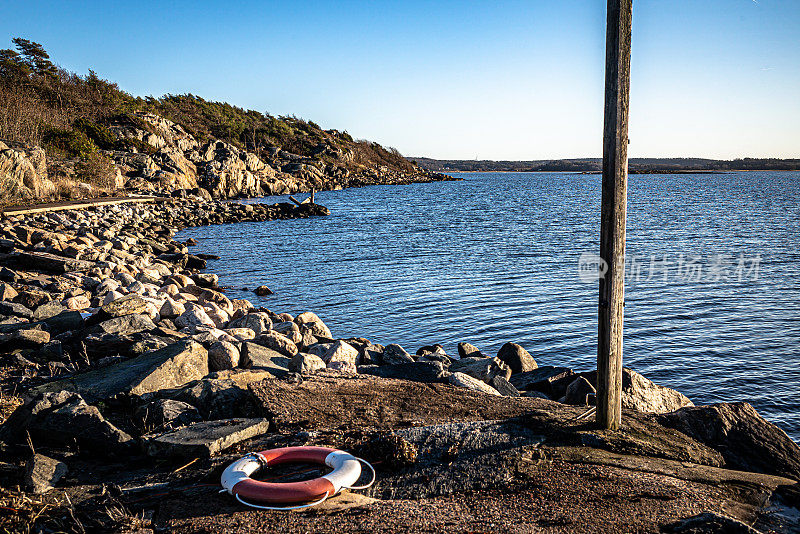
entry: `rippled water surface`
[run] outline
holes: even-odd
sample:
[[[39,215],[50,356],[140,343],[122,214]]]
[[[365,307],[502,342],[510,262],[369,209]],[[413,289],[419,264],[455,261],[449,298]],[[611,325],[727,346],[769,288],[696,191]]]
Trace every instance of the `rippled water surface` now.
[[[599,250],[600,176],[553,173],[461,174],[465,181],[403,186],[379,186],[317,193],[317,201],[331,209],[331,217],[215,226],[185,230],[178,238],[197,238],[196,252],[217,253],[222,259],[210,262],[209,270],[219,274],[231,297],[245,298],[279,312],[315,311],[338,337],[362,336],[380,344],[399,343],[412,353],[420,346],[439,342],[453,354],[459,341],[467,341],[492,354],[506,341],[520,342],[541,364],[563,365],[582,370],[595,367],[597,284],[581,281],[578,268],[580,254]],[[626,290],[624,363],[660,384],[679,389],[698,404],[722,401],[747,401],[796,439],[800,438],[800,173],[748,173],[720,175],[639,175],[630,177],[628,213],[629,282]],[[277,294],[262,299],[239,288],[268,284]]]

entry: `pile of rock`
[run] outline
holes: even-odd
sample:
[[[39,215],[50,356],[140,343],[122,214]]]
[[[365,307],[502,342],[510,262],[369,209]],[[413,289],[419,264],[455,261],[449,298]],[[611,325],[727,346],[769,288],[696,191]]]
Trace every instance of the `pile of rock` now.
[[[128,454],[135,449],[150,455],[209,456],[240,441],[265,432],[270,424],[259,411],[249,385],[267,379],[300,380],[307,374],[363,375],[451,385],[494,396],[543,398],[579,405],[592,402],[594,376],[558,367],[541,367],[521,345],[507,342],[493,358],[468,343],[460,343],[456,354],[449,355],[440,344],[422,347],[412,355],[397,344],[380,345],[363,338],[337,339],[317,315],[278,313],[245,300],[226,297],[215,274],[201,273],[209,256],[190,254],[188,244],[172,239],[177,229],[205,224],[309,216],[328,212],[316,204],[245,205],[215,202],[191,197],[146,204],[108,206],[82,211],[52,212],[0,220],[0,355],[3,390],[23,393],[24,401],[0,428],[0,442],[20,444],[25,436],[58,445],[74,442],[101,455]],[[692,404],[679,393],[657,386],[632,371],[625,370],[625,406],[652,412],[666,412]],[[58,461],[40,457],[29,471],[43,480],[57,480],[64,472]],[[178,131],[171,142],[189,143]]]

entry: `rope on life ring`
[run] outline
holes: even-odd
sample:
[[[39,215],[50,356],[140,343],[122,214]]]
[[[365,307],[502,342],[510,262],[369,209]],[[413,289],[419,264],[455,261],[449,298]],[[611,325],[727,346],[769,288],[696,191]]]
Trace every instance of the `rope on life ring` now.
[[[337,494],[343,489],[365,489],[374,484],[376,477],[375,469],[369,462],[337,449],[318,447],[288,447],[251,453],[234,462],[226,468],[221,477],[222,492],[227,492],[235,497],[241,503],[254,508],[269,510],[296,510],[320,504],[328,498]],[[251,478],[252,474],[262,467],[292,462],[302,462],[323,464],[333,468],[332,472],[314,479],[300,482],[274,483],[258,481]],[[361,463],[367,465],[373,474],[369,484],[361,486],[353,486],[361,475]],[[268,506],[277,503],[286,504],[303,503],[296,506]],[[256,504],[247,501],[254,501],[268,505]]]

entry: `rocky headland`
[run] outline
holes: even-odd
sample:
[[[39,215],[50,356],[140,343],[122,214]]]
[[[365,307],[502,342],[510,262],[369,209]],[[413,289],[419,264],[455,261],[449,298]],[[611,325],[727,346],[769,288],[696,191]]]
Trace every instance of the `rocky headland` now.
[[[596,430],[593,424],[594,374],[538,361],[511,340],[492,356],[465,341],[449,350],[435,343],[409,352],[399,344],[379,345],[362,338],[339,339],[324,323],[324,309],[295,315],[270,308],[266,287],[249,300],[228,298],[216,275],[204,272],[209,256],[191,253],[192,242],[174,241],[176,231],[191,226],[325,215],[328,210],[316,204],[242,204],[209,200],[187,191],[181,198],[6,217],[0,221],[0,527],[10,531],[53,532],[122,531],[294,531],[653,532],[797,532],[800,447],[747,404],[694,405],[684,396],[626,368],[623,381],[624,427],[618,432]],[[217,490],[222,468],[246,451],[298,444],[324,445],[353,451],[377,465],[377,483],[366,492],[342,494],[313,509],[295,513],[250,511]],[[290,480],[298,474],[269,471],[270,480]],[[270,281],[253,280],[253,288]]]
[[[97,149],[97,154],[107,162],[100,185],[95,180],[82,181],[80,158],[48,160],[46,149],[0,138],[0,197],[7,203],[24,203],[38,200],[88,198],[99,195],[120,194],[141,194],[171,196],[194,195],[207,200],[267,196],[385,184],[394,185],[455,179],[449,176],[415,168],[403,169],[377,163],[366,166],[355,163],[356,151],[332,141],[342,134],[332,131],[320,136],[310,155],[299,155],[277,147],[270,147],[261,151],[261,156],[223,140],[213,139],[200,143],[181,126],[153,113],[137,111],[108,120],[101,130],[109,139],[106,150]]]

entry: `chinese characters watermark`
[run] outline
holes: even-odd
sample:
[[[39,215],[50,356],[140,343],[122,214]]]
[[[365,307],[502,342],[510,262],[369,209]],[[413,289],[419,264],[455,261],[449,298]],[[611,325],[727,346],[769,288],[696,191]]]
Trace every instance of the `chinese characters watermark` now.
[[[669,282],[673,281],[688,282],[706,282],[711,283],[733,281],[758,280],[760,271],[761,255],[746,256],[742,254],[736,255],[715,254],[706,256],[681,253],[677,255],[661,254],[653,254],[648,257],[637,255],[626,255],[624,262],[625,283],[632,283],[654,281]],[[595,253],[585,252],[580,255],[578,263],[578,276],[581,281],[587,283],[595,282],[605,277],[608,272],[608,263]]]

